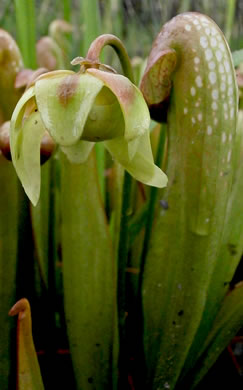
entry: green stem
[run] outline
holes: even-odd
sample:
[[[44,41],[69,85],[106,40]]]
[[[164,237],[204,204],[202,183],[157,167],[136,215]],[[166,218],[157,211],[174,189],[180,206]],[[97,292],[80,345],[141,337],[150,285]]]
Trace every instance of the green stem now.
[[[81,17],[82,23],[84,27],[84,33],[82,38],[81,47],[81,53],[86,53],[91,43],[101,32],[101,21],[99,9],[99,5],[98,0],[93,0],[85,1],[81,0],[80,3]],[[96,155],[97,168],[100,187],[103,202],[105,198],[105,179],[104,175],[105,167],[105,151],[103,143],[96,143],[95,147]]]
[[[190,11],[191,1],[189,0],[182,0],[178,11],[178,14],[185,12],[186,12]]]
[[[82,0],[80,1],[81,19],[82,20],[84,27],[84,34],[81,45],[82,45],[81,50],[82,53],[86,53],[92,41],[101,33],[100,22],[101,17],[100,19],[99,5],[98,0],[92,0],[86,1]]]
[[[125,47],[120,39],[115,36],[111,34],[103,34],[96,38],[92,43],[87,53],[86,59],[94,62],[99,61],[100,56],[102,51],[105,46],[111,46],[116,52],[118,56],[121,63],[124,75],[130,79],[130,81],[134,83],[134,79],[132,66],[127,52]],[[102,167],[100,163],[100,153],[99,150],[97,154],[98,156],[98,164],[99,178],[100,176]],[[103,189],[103,185],[101,183],[101,189]]]
[[[133,345],[135,360],[135,374],[134,378],[136,387],[141,388],[142,387],[146,377],[146,368],[144,352],[142,347],[143,343],[143,335],[144,331],[143,326],[142,294],[142,283],[146,257],[150,241],[157,197],[158,193],[158,188],[152,186],[150,190],[150,195],[146,210],[145,223],[145,233],[142,253],[140,263],[140,268],[137,291],[138,292],[133,310],[130,315],[131,327],[131,343]],[[157,148],[155,163],[160,167],[163,160],[166,137],[166,125],[164,122],[161,126],[160,136]]]
[[[122,66],[123,71],[125,76],[129,78],[132,83],[134,83],[134,79],[132,66],[127,52],[125,47],[120,39],[115,36],[111,34],[103,34],[96,38],[92,43],[87,53],[86,59],[90,60],[91,61],[98,61],[102,50],[105,46],[111,46],[116,52],[118,56]]]
[[[64,20],[68,22],[70,22],[71,18],[71,0],[63,0],[63,12]]]
[[[151,235],[155,209],[158,190],[158,188],[156,187],[151,187],[150,192],[150,197],[148,207],[147,218],[143,248],[141,257],[140,270],[139,287],[138,291],[141,291],[142,279],[143,272],[147,253]],[[163,153],[165,144],[166,136],[166,124],[163,123],[161,126],[161,129],[159,141],[157,149],[155,164],[158,166],[160,166],[162,162],[163,158]]]
[[[35,17],[35,4],[34,0],[15,0],[16,20],[18,36],[18,43],[22,53],[25,67],[35,69],[37,65],[36,58],[36,53],[35,44],[36,40]]]
[[[131,176],[125,171],[122,198],[122,202],[118,202],[121,206],[120,235],[118,249],[118,284],[117,288],[118,310],[118,322],[120,337],[120,359],[119,363],[120,371],[120,388],[126,387],[127,375],[126,343],[125,319],[126,305],[126,269],[128,249],[128,222],[130,209],[130,205],[132,182]],[[95,39],[92,43],[85,58],[93,62],[98,61],[102,50],[105,46],[110,46],[114,49],[118,56],[122,66],[124,74],[127,77],[134,83],[134,79],[132,67],[128,54],[121,40],[115,36],[110,34],[104,34]],[[119,216],[120,211],[116,210]]]
[[[128,225],[132,184],[132,179],[130,175],[125,171],[124,179],[123,192],[121,215],[120,231],[120,235],[118,251],[118,268],[117,291],[118,315],[118,322],[120,345],[119,366],[120,378],[119,389],[123,389],[126,388],[127,378],[128,373],[127,366],[127,352],[126,339],[127,341],[126,332],[125,322],[126,314],[126,271],[128,248]]]
[[[101,192],[102,199],[104,202],[105,196],[105,178],[104,174],[105,168],[105,152],[104,145],[101,143],[96,143],[95,146],[96,158],[97,166],[97,170],[100,188]]]
[[[226,16],[226,20],[225,35],[228,42],[230,43],[232,32],[236,7],[236,0],[229,0],[227,1]]]
[[[111,222],[110,229],[111,227],[111,233],[113,245],[113,250],[116,261],[117,264],[117,261],[118,251],[120,235],[120,227],[121,219],[122,201],[123,185],[124,175],[124,170],[122,166],[118,163],[116,161],[114,164],[115,174],[115,178],[113,186],[114,196],[114,208],[112,213]]]

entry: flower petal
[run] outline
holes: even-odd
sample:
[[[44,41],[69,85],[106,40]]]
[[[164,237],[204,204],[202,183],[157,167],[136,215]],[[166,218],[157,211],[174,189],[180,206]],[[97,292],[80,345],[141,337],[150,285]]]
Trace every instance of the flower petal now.
[[[48,77],[37,80],[35,87],[37,105],[41,115],[42,120],[46,128],[57,143],[63,146],[69,146],[75,144],[80,138],[82,134],[84,126],[90,110],[97,95],[104,85],[103,82],[92,76],[87,74],[80,74],[60,73],[51,77],[50,72]]]
[[[150,117],[149,113],[148,108],[140,91],[135,85],[131,83],[129,79],[121,75],[102,71],[92,68],[86,70],[86,72],[93,75],[101,80],[114,94],[117,98],[119,102],[124,116],[125,126],[125,140],[130,141],[144,134],[149,127],[150,121]],[[132,158],[136,151],[136,142],[133,147],[129,148],[129,157]]]
[[[12,160],[15,167],[16,168],[18,152],[18,145],[17,143],[19,135],[19,132],[21,132],[22,124],[22,122],[26,107],[29,101],[30,102],[34,95],[34,87],[31,87],[23,94],[21,98],[18,102],[16,106],[12,115],[11,121],[10,134],[10,144]]]
[[[139,139],[139,143],[135,154],[132,161],[129,156],[128,143],[121,137],[113,140],[105,141],[105,145],[113,157],[129,172],[135,179],[144,183],[145,184],[161,188],[167,186],[167,176],[163,173],[161,169],[154,164],[149,135],[149,131],[146,131]]]
[[[15,133],[13,144],[14,154],[13,162],[17,173],[26,193],[33,204],[36,205],[38,201],[40,192],[40,146],[42,138],[45,132],[45,128],[41,120],[39,112],[33,112],[23,123],[24,124],[12,130],[16,132]]]
[[[68,159],[71,163],[75,163],[77,164],[84,163],[87,159],[94,145],[94,142],[91,142],[82,140],[71,146],[65,146],[67,147],[62,146],[61,149],[66,155]]]

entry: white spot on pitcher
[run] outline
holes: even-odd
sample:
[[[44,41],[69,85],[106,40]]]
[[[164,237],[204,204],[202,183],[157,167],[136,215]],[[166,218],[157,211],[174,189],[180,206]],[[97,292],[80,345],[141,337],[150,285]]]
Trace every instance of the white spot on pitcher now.
[[[209,79],[211,83],[211,84],[215,84],[217,79],[216,74],[215,72],[210,72],[209,75]]]
[[[195,80],[196,83],[198,87],[202,87],[202,85],[203,85],[201,76],[197,76]]]
[[[211,60],[211,59],[213,55],[212,51],[209,47],[208,49],[206,49],[205,53],[206,59],[207,61]]]
[[[212,128],[209,124],[207,127],[207,134],[210,135],[212,134]]]
[[[203,48],[207,48],[208,44],[208,40],[207,40],[206,36],[201,36],[200,39],[200,44]]]
[[[225,143],[226,141],[226,134],[224,131],[222,134],[222,143]]]
[[[216,57],[219,62],[221,61],[223,56],[221,51],[219,50],[217,50],[216,53]]]
[[[198,120],[201,121],[202,121],[202,113],[199,113],[197,116]]]
[[[223,81],[220,86],[220,89],[223,93],[226,89],[226,85]]]
[[[224,73],[225,71],[223,64],[220,64],[219,67],[219,71],[220,73]]]
[[[214,61],[210,61],[208,65],[210,70],[216,69],[215,68],[216,65]]]
[[[215,37],[211,38],[210,42],[212,47],[216,47],[217,46],[217,42],[215,38],[213,38]]]
[[[213,89],[212,93],[212,97],[214,100],[218,99],[219,93],[218,95],[218,90],[217,89]]]
[[[230,65],[228,60],[225,60],[224,63],[226,72],[229,72],[230,70]]]
[[[227,162],[230,162],[231,158],[231,154],[232,152],[230,149],[227,156]]]

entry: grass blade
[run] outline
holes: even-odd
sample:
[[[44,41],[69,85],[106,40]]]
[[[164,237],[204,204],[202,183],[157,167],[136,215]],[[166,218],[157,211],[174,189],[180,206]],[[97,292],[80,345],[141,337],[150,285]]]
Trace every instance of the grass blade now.
[[[25,67],[35,69],[37,65],[36,62],[36,52],[35,45],[36,41],[35,20],[35,4],[34,0],[15,0],[15,4],[16,18],[18,38],[18,43],[22,53]]]

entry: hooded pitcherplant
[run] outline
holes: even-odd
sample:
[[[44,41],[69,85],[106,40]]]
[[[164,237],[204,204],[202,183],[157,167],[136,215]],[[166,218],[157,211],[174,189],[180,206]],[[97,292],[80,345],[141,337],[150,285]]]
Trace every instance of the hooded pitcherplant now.
[[[106,148],[115,159],[136,179],[146,184],[159,187],[165,186],[167,181],[166,175],[159,168],[154,165],[149,136],[149,128],[150,118],[147,106],[140,91],[128,78],[116,73],[113,69],[99,62],[99,55],[102,48],[107,44],[111,44],[119,54],[126,54],[123,45],[115,36],[105,35],[97,38],[90,47],[86,59],[78,57],[72,63],[81,65],[78,73],[65,70],[52,72],[39,76],[24,94],[18,103],[13,114],[11,124],[11,151],[14,166],[25,190],[33,204],[37,204],[40,190],[40,143],[46,129],[72,163],[82,163],[87,159],[91,150],[96,142],[103,141]],[[125,60],[120,58],[126,73]]]

